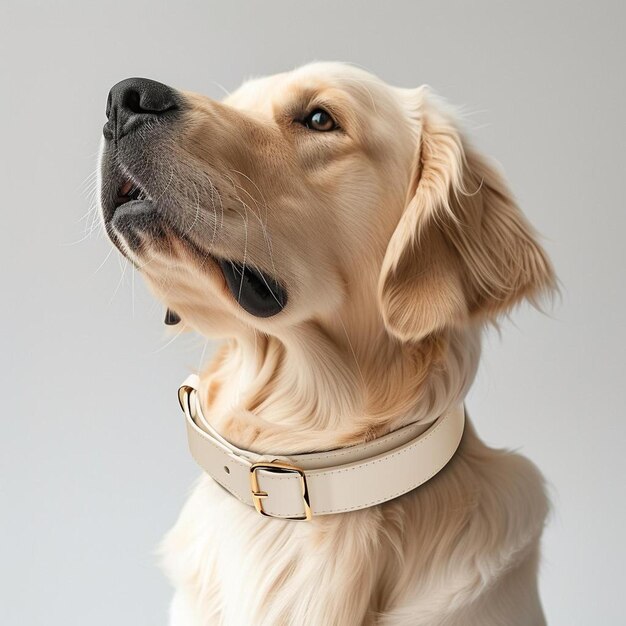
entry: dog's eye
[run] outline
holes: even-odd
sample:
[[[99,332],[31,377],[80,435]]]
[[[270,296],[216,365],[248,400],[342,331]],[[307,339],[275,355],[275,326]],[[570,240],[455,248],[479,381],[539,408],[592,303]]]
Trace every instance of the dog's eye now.
[[[338,127],[335,121],[329,113],[322,109],[314,109],[303,121],[303,124],[308,128],[312,130],[324,132],[335,130]]]

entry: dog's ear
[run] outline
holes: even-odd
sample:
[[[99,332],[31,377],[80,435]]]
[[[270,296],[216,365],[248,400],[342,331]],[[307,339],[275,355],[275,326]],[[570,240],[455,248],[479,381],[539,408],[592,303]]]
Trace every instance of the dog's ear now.
[[[540,294],[553,289],[555,280],[549,260],[537,242],[536,235],[516,204],[504,180],[494,167],[467,145],[451,113],[423,86],[403,96],[412,104],[418,142],[405,208],[386,250],[379,282],[379,300],[384,321],[390,333],[405,341],[416,341],[431,333],[475,319],[492,320],[526,297],[535,304]]]

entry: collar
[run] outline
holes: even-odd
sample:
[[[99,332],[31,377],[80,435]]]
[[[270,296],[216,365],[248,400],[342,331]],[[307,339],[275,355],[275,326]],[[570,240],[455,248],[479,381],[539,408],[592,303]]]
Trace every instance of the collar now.
[[[189,446],[194,459],[212,478],[233,495],[265,516],[293,520],[308,520],[315,516],[347,512],[374,506],[397,497],[422,485],[444,468],[458,448],[464,428],[465,410],[462,404],[449,409],[424,430],[424,424],[413,423],[374,440],[348,447],[322,452],[299,454],[260,454],[236,447],[221,436],[208,422],[202,413],[198,392],[199,378],[194,374],[187,378],[179,390],[179,400],[185,416]]]

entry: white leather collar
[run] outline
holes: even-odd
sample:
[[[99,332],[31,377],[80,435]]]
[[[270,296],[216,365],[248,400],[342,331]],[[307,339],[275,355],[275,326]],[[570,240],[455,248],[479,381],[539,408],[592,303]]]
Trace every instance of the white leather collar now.
[[[185,414],[190,451],[198,464],[215,480],[238,499],[266,516],[285,519],[310,519],[314,516],[339,513],[366,508],[395,498],[422,485],[444,468],[457,450],[464,429],[465,413],[463,405],[452,407],[426,428],[420,423],[410,424],[373,441],[325,452],[282,455],[263,455],[236,447],[222,437],[203,416],[198,395],[199,378],[194,374],[187,378],[179,390],[179,401]]]

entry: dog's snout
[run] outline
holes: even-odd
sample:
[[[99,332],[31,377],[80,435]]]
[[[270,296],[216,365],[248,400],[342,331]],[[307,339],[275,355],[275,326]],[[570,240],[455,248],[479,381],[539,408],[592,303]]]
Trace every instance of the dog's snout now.
[[[109,140],[113,139],[117,140],[147,123],[159,119],[165,119],[180,108],[180,98],[175,90],[159,82],[143,78],[130,78],[120,82],[113,86],[109,93],[107,102],[106,113],[108,120],[103,129],[105,138]]]

